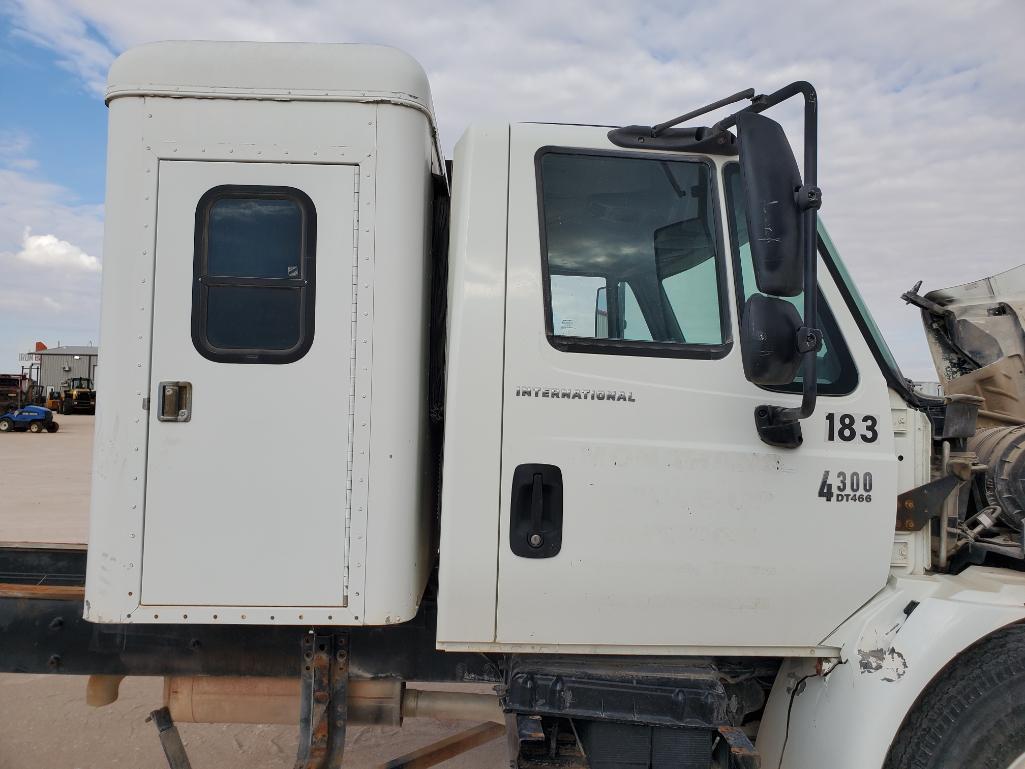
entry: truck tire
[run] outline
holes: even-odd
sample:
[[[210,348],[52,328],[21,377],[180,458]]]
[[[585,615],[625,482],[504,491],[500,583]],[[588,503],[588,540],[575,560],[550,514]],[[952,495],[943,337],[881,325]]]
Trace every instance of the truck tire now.
[[[0,433],[14,432],[14,422],[9,418],[0,418]]]
[[[53,433],[57,432],[59,428],[59,424],[56,422],[50,422],[46,427],[47,433]]]
[[[950,663],[929,685],[912,708],[891,746],[884,769],[1018,769],[1025,765],[1025,626],[1012,626],[996,632],[971,647]]]
[[[69,399],[66,399],[61,402],[61,413],[64,415],[70,415],[74,408],[73,402]]]
[[[40,433],[44,431],[44,426],[41,422],[35,421],[29,424],[28,428],[29,432],[34,433]]]

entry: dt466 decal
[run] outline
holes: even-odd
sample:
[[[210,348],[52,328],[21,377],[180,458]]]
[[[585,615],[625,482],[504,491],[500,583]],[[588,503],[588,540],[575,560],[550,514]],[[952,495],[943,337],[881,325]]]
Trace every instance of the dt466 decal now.
[[[867,471],[863,472],[855,471],[835,471],[835,478],[831,478],[832,471],[826,470],[823,474],[817,496],[824,499],[828,502],[845,503],[871,503],[871,493],[873,484],[872,473]]]

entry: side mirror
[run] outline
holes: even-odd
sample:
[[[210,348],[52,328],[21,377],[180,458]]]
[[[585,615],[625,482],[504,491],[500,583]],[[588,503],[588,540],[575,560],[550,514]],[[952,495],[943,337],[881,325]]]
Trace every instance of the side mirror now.
[[[752,260],[758,289],[763,293],[778,296],[797,296],[804,288],[803,274],[804,260],[801,238],[803,216],[797,198],[802,182],[793,152],[782,127],[773,120],[755,112],[740,112],[735,123],[739,131],[741,172],[746,199],[746,214]]]
[[[791,383],[804,363],[801,406],[762,405],[755,408],[755,422],[760,438],[769,445],[796,449],[802,442],[800,421],[813,414],[817,395],[816,353],[821,344],[821,333],[817,328],[817,211],[821,205],[821,192],[817,186],[817,95],[811,83],[799,80],[770,94],[755,95],[754,89],[745,90],[650,128],[613,130],[608,139],[622,147],[644,143],[651,150],[670,141],[666,131],[693,118],[748,98],[752,104],[718,121],[709,129],[691,129],[689,148],[695,150],[699,135],[717,142],[720,148],[733,145],[728,129],[736,125],[746,208],[746,220],[757,288],[766,296],[752,296],[745,306],[740,338],[746,378],[757,384],[777,385]],[[672,227],[656,234],[655,244],[659,270],[678,271],[700,263],[703,254],[688,248],[691,239],[686,227]],[[806,180],[802,181],[792,149],[781,126],[760,113],[798,95],[804,100],[804,169]],[[774,297],[794,297],[804,292],[803,320],[793,306]]]
[[[762,386],[780,386],[792,383],[799,372],[802,361],[796,342],[801,323],[800,315],[792,304],[784,300],[754,293],[745,303],[742,317],[741,340],[742,359],[745,376],[749,381]]]

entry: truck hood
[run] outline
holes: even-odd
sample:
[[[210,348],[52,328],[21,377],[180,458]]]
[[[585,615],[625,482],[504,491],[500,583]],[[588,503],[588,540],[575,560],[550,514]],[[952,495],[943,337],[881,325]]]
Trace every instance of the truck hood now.
[[[1005,272],[958,286],[930,291],[923,297],[917,293],[918,285],[903,297],[920,308],[930,351],[945,395],[961,393],[982,396],[986,401],[980,414],[980,424],[1025,423],[1025,264]]]

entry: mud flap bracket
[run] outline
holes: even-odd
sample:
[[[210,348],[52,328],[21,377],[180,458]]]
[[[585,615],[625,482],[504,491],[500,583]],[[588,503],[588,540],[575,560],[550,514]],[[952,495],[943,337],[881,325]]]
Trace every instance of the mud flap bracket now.
[[[348,636],[344,634],[321,634],[311,631],[303,636],[301,643],[302,654],[299,735],[299,746],[295,769],[339,769],[343,758],[347,717],[347,689],[349,666]]]

